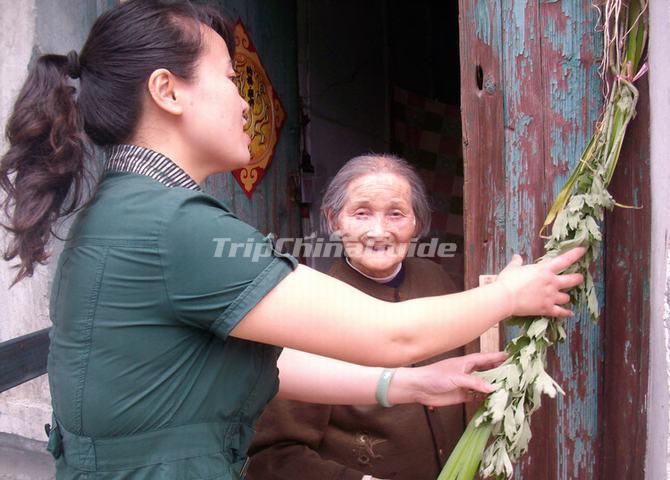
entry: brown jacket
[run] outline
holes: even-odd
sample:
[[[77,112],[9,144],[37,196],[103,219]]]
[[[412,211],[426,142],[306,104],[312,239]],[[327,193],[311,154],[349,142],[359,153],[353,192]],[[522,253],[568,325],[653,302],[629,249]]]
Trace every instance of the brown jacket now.
[[[390,408],[375,406],[330,406],[275,399],[268,406],[258,422],[256,435],[248,455],[253,456],[246,480],[360,480],[366,474],[382,479],[403,480],[436,480],[440,470],[464,429],[464,411],[462,405],[432,409],[415,404],[400,405]],[[455,292],[455,285],[440,266],[428,260],[410,257],[404,261],[403,269],[404,277],[398,288],[382,285],[366,278],[351,268],[342,260],[336,262],[329,274],[379,299],[394,302]],[[441,357],[460,355],[462,351],[453,351]]]

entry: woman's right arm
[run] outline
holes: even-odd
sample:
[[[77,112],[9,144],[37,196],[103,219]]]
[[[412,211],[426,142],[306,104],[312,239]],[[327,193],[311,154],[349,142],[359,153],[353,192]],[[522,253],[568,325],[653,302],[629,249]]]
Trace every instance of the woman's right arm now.
[[[553,317],[568,317],[572,312],[559,306],[569,302],[569,296],[562,291],[582,282],[580,274],[558,275],[584,254],[584,248],[576,248],[558,257],[537,264],[522,266],[518,255],[499,275],[497,281],[491,284],[456,294],[416,299],[398,303],[388,303],[375,299],[344,283],[301,265],[277,285],[231,331],[232,336],[291,348],[364,365],[402,366],[417,362],[467,343],[503,319],[513,315],[541,315]]]

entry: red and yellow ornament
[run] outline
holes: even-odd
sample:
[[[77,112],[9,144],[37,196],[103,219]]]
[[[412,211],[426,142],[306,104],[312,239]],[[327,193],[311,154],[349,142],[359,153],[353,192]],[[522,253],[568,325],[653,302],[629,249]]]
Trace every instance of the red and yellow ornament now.
[[[234,35],[236,48],[234,58],[234,68],[238,75],[236,82],[243,98],[249,103],[248,121],[245,126],[245,130],[251,137],[250,149],[251,159],[248,165],[232,172],[245,194],[250,198],[263,177],[273,157],[280,135],[281,129],[285,119],[285,113],[279,98],[270,81],[257,52],[241,20],[238,18],[234,30]]]

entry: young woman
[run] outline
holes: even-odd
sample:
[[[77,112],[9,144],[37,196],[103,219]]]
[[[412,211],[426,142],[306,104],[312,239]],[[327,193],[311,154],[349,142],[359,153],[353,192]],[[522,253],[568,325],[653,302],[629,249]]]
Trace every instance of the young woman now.
[[[78,206],[82,191],[85,151],[89,141],[107,149],[105,172],[92,196],[74,222],[59,260],[51,294],[50,314],[53,323],[48,368],[54,414],[48,447],[57,459],[57,478],[136,479],[240,479],[256,418],[278,388],[276,361],[281,346],[363,365],[404,366],[464,344],[509,315],[569,316],[566,290],[583,280],[576,274],[559,274],[584,253],[574,250],[543,264],[522,266],[517,256],[492,285],[457,294],[391,304],[374,299],[343,283],[300,265],[292,258],[272,251],[270,242],[198,186],[211,174],[233,170],[249,162],[248,136],[242,131],[248,106],[237,92],[231,60],[233,41],[217,11],[185,1],[130,0],[102,15],[95,23],[80,54],[45,55],[38,58],[18,98],[7,128],[10,147],[0,164],[0,183],[6,192],[7,227],[13,234],[4,258],[20,260],[17,281],[31,274],[35,264],[48,260],[47,245],[55,220]],[[311,355],[295,353],[282,368],[282,396],[326,402],[346,394],[348,403],[373,403],[380,368],[363,368],[332,360],[326,370]],[[443,403],[461,386],[486,391],[486,384],[472,380],[458,384],[439,378],[438,366],[423,373],[404,368],[395,374],[387,400],[393,403],[416,401]],[[265,247],[268,254],[253,260],[229,245],[251,241]],[[479,357],[476,368],[499,362],[501,358]],[[68,77],[81,80],[76,97]]]

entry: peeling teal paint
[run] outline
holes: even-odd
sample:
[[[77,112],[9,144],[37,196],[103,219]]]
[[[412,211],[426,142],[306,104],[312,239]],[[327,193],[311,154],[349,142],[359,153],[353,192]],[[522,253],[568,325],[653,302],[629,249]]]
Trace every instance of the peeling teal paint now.
[[[479,0],[473,14],[475,15],[474,22],[476,29],[475,31],[478,38],[487,45],[491,45],[491,14],[489,7],[491,2],[484,0]]]
[[[560,32],[555,18],[551,17],[548,17],[545,24],[543,29],[542,36],[543,40],[548,40],[551,46],[556,50],[559,48],[559,44],[558,40],[559,36],[563,34],[563,32]]]
[[[514,129],[508,132],[506,140],[508,146],[506,150],[515,153],[514,157],[506,162],[507,173],[506,177],[509,187],[508,195],[506,241],[509,256],[514,253],[519,253],[527,256],[527,261],[531,260],[532,245],[535,241],[534,234],[537,229],[532,219],[532,213],[534,209],[529,192],[518,187],[524,184],[524,163],[534,160],[528,157],[532,152],[525,152],[523,146],[527,140],[528,128],[534,120],[531,116],[521,113],[515,118],[505,122],[514,125]]]
[[[505,203],[501,202],[496,205],[494,215],[496,226],[499,228],[504,228],[506,220],[506,208]]]
[[[650,282],[649,278],[645,278],[643,281],[643,297],[645,301],[649,300],[650,298]]]
[[[552,164],[563,173],[555,176],[552,189],[555,195],[562,186],[570,170],[576,165],[592,131],[598,112],[590,108],[584,108],[584,102],[591,98],[600,98],[598,78],[593,78],[595,71],[588,62],[596,55],[592,40],[596,18],[594,9],[582,2],[560,1],[561,16],[544,23],[551,25],[546,37],[549,41],[545,44],[559,60],[555,75],[549,83],[549,115],[547,123],[553,145],[548,146]],[[583,310],[576,322],[566,322],[567,338],[566,343],[557,349],[561,382],[568,395],[557,403],[558,418],[563,420],[557,424],[556,435],[559,457],[556,463],[556,478],[595,478],[597,437],[599,368],[603,356],[600,326],[588,321],[588,316]],[[601,261],[596,267],[596,287],[599,300],[604,305],[603,265]],[[575,439],[573,448],[566,439]],[[574,343],[573,339],[580,337],[581,341]]]
[[[556,404],[558,421],[556,425],[555,437],[558,455],[556,477],[560,479],[575,478],[594,478],[594,476],[583,477],[585,470],[592,475],[595,467],[593,461],[596,457],[596,452],[592,450],[593,440],[597,438],[598,405],[597,401],[598,387],[598,377],[593,373],[598,371],[599,356],[591,354],[599,350],[600,331],[598,326],[587,320],[588,316],[583,308],[579,315],[580,329],[571,321],[566,325],[567,337],[565,343],[556,347],[556,353],[560,366],[560,375],[555,376],[566,392],[566,396],[558,396]],[[580,379],[583,380],[583,389],[579,388]],[[572,439],[573,445],[565,439]],[[584,372],[590,373],[584,376]]]
[[[505,232],[507,253],[518,252],[529,254],[537,243],[542,204],[537,199],[544,199],[547,187],[553,192],[550,202],[563,185],[587,143],[600,109],[601,97],[597,66],[592,62],[601,46],[592,40],[597,14],[589,4],[575,0],[537,3],[524,0],[517,1],[501,2],[503,23],[501,56],[503,77],[503,107],[505,131],[505,157],[507,201]],[[604,357],[600,326],[589,321],[586,312],[581,311],[577,320],[566,321],[567,341],[556,348],[553,374],[568,394],[556,400],[557,421],[553,432],[556,449],[548,454],[556,456],[550,478],[595,478],[597,453],[599,371]],[[596,291],[599,301],[604,305],[603,265],[601,259],[596,266]],[[542,168],[549,186],[539,185],[537,169],[531,182],[526,173],[530,168]],[[517,329],[506,329],[507,341],[519,333]],[[524,478],[518,468],[514,478]],[[541,167],[534,162],[543,162]]]
[[[513,2],[510,14],[516,20],[521,20],[512,25],[506,25],[510,27],[507,32],[508,42],[510,36],[514,36],[510,43],[512,46],[511,50],[512,54],[519,56],[527,56],[527,49],[528,45],[526,42],[526,29],[530,27],[531,24],[526,20],[525,13],[528,7],[528,0],[523,0],[521,1],[517,0]],[[507,8],[509,2],[504,2]],[[508,10],[504,6],[502,10]]]

